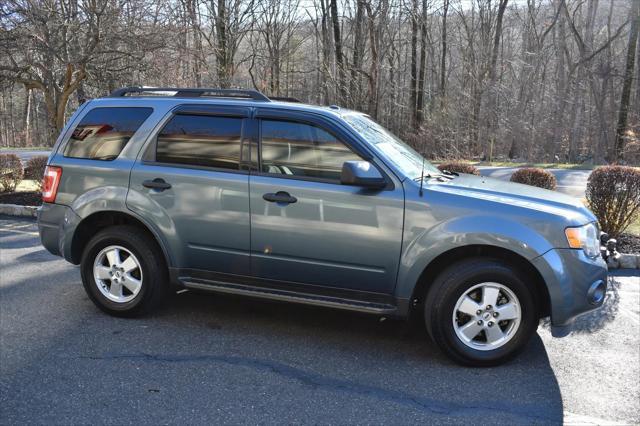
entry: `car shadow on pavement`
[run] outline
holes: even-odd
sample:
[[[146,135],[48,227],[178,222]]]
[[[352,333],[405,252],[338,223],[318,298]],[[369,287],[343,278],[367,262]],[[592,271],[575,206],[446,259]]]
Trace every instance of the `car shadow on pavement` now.
[[[590,334],[602,329],[608,323],[614,320],[619,311],[620,297],[619,291],[620,283],[615,278],[615,276],[610,275],[608,279],[606,296],[602,307],[598,309],[578,317],[572,327],[572,333],[579,334]],[[548,318],[543,321],[542,326],[546,328],[550,328],[550,322]]]
[[[83,292],[76,269],[65,268],[41,280],[11,282],[1,290],[0,302],[17,327],[12,346],[24,344],[22,336],[35,344],[29,355],[12,356],[9,350],[2,356],[12,361],[4,366],[4,410],[14,418],[41,424],[74,413],[73,423],[89,423],[94,418],[117,424],[130,422],[144,412],[144,424],[180,423],[191,412],[190,423],[214,423],[222,406],[228,423],[428,423],[561,424],[564,415],[561,392],[542,340],[536,334],[522,355],[507,364],[495,368],[473,369],[453,364],[438,351],[419,324],[335,310],[206,293],[180,293],[155,314],[134,319],[112,318],[96,309]],[[52,404],[51,395],[69,395]],[[44,329],[47,335],[34,340],[32,336]],[[272,415],[264,418],[265,406]],[[43,310],[43,299],[49,306]]]
[[[225,295],[188,292],[177,296],[171,304],[153,318],[170,327],[199,327],[211,335],[212,341],[230,339],[243,342],[243,347],[253,349],[237,353],[230,359],[220,356],[220,345],[211,345],[212,352],[218,354],[209,359],[212,363],[238,364],[274,373],[310,386],[338,393],[345,398],[377,398],[380,403],[391,403],[432,415],[461,420],[485,414],[488,421],[523,423],[562,423],[563,418],[561,393],[542,341],[536,334],[522,355],[507,364],[493,368],[476,369],[458,366],[443,356],[427,336],[423,325],[399,320],[382,320],[378,317],[319,308],[275,302],[267,302]],[[158,354],[160,360],[171,354]]]

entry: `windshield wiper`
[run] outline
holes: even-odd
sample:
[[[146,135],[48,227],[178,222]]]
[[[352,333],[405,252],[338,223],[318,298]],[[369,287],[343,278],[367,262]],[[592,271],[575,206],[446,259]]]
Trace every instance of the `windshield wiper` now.
[[[442,170],[442,173],[446,175],[453,176],[459,176],[459,173],[447,170]]]
[[[418,182],[423,178],[428,179],[435,177],[435,176],[426,173],[422,176],[418,176],[414,178],[413,177],[413,181]]]

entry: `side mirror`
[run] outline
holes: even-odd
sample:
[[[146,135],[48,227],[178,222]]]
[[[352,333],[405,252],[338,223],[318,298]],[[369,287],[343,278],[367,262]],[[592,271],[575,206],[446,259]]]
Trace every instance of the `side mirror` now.
[[[376,167],[366,161],[347,161],[343,163],[341,174],[341,184],[346,185],[360,186],[370,188],[384,188],[387,183]]]

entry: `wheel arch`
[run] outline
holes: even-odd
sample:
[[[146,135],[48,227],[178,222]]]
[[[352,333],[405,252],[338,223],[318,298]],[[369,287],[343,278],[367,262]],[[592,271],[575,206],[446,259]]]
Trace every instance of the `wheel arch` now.
[[[468,245],[451,249],[442,253],[433,259],[424,269],[420,275],[412,293],[411,302],[411,307],[422,306],[432,283],[439,273],[452,264],[452,260],[457,261],[472,258],[482,257],[499,259],[518,269],[523,277],[530,277],[526,282],[531,285],[536,304],[539,309],[540,317],[550,316],[550,296],[543,277],[534,265],[524,257],[513,251],[501,247],[488,245]]]
[[[151,227],[146,224],[140,219],[131,214],[122,211],[106,210],[93,213],[82,219],[75,228],[71,242],[71,246],[70,253],[71,257],[70,261],[74,264],[79,264],[81,260],[84,249],[91,238],[100,230],[110,226],[119,225],[129,225],[138,228],[152,238],[163,253],[165,262],[167,266],[172,266],[171,258],[167,250],[160,237],[155,233]]]

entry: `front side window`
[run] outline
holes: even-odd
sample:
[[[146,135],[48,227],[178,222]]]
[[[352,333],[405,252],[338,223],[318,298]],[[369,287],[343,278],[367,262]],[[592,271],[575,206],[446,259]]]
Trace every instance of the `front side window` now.
[[[152,112],[153,108],[129,107],[105,107],[103,108],[94,108],[85,115],[73,132],[71,137],[66,146],[64,152],[65,157],[101,160],[113,160],[119,155],[133,135]]]
[[[241,146],[242,118],[193,115],[176,115],[167,123],[158,135],[156,147],[156,162],[210,167],[235,170],[239,170]]]
[[[301,177],[325,179],[339,181],[343,163],[347,161],[362,159],[334,136],[321,128],[311,125],[302,123],[276,120],[261,120],[261,129],[262,171],[268,173]]]

